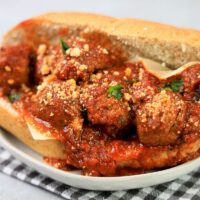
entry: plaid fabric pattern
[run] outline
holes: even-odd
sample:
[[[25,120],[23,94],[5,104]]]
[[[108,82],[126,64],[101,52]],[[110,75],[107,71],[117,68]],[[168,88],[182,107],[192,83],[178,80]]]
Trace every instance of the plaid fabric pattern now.
[[[79,200],[100,200],[104,199],[111,200],[115,200],[120,199],[125,200],[129,199],[140,200],[151,200],[155,199],[164,200],[168,199],[172,200],[177,199],[186,200],[190,199],[195,200],[200,200],[200,169],[197,169],[191,173],[187,175],[183,176],[176,180],[172,182],[159,185],[152,187],[148,187],[141,189],[136,189],[125,191],[107,192],[103,192],[89,191],[71,187],[46,177],[17,160],[9,153],[7,151],[0,147],[0,171],[6,174],[41,188],[47,190],[60,196],[66,199]]]

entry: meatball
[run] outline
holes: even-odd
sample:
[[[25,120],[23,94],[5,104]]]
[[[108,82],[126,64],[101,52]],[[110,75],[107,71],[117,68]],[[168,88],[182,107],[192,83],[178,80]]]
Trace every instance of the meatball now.
[[[20,88],[22,84],[28,84],[29,78],[29,56],[31,51],[29,47],[25,45],[18,45],[16,46],[6,47],[2,47],[0,50],[0,71],[1,77],[0,81],[1,93],[5,94],[9,93],[10,88]]]
[[[76,85],[75,80],[72,79],[65,82],[59,81],[55,81],[48,84],[44,82],[41,86],[39,86],[37,94],[33,95],[30,100],[26,100],[24,104],[25,104],[26,108],[31,115],[43,121],[42,124],[47,126],[47,128],[54,128],[59,131],[65,133],[72,133],[75,135],[79,136],[81,132],[82,128],[82,122],[83,122],[80,110],[81,110],[79,102],[79,92]]]
[[[175,144],[180,136],[183,128],[186,115],[186,103],[183,101],[181,96],[172,92],[163,90],[148,101],[140,106],[136,113],[136,119],[138,135],[141,143],[152,146],[166,145]]]
[[[109,68],[123,63],[127,56],[125,52],[121,46],[117,43],[113,43],[105,34],[101,33],[93,32],[88,33],[83,33],[78,37],[73,37],[68,40],[67,43],[70,48],[66,52],[66,56],[60,59],[58,63],[56,73],[58,78],[62,80],[66,80],[67,79],[72,78],[76,80],[84,80],[82,81],[88,80],[91,73],[95,72],[100,69]]]
[[[58,67],[56,71],[57,77],[62,80],[70,79],[71,78],[84,80],[88,79],[89,74],[93,72],[94,70],[104,68],[108,66],[109,66],[110,56],[108,50],[101,46],[91,41],[86,41],[85,39],[81,38],[73,38],[69,41],[70,47],[66,52],[66,57],[64,56],[59,60]]]
[[[126,129],[131,124],[130,109],[128,102],[123,101],[123,99],[117,99],[114,97],[109,97],[108,91],[108,87],[106,86],[96,84],[92,84],[82,89],[81,101],[82,101],[84,107],[86,108],[88,116],[88,120],[94,125],[99,125],[104,128],[105,131],[110,135],[114,136],[119,133],[119,130]]]

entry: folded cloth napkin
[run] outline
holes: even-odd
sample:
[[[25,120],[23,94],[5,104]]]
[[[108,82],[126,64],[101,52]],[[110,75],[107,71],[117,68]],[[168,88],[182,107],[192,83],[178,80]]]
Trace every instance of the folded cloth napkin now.
[[[129,190],[125,191],[107,192],[90,191],[76,188],[63,184],[45,176],[32,169],[16,159],[8,152],[4,149],[0,147],[0,171],[11,176],[51,192],[56,194],[66,199],[79,200],[77,199],[86,200],[90,199],[95,200],[107,199],[110,200],[122,199],[126,200],[128,199],[141,200],[145,199],[146,200],[160,199],[164,200],[169,199],[173,200],[176,199],[185,199],[200,200],[200,169],[197,169],[191,173],[187,175],[183,176],[176,180],[172,182],[159,185],[151,187],[145,187],[147,188]]]

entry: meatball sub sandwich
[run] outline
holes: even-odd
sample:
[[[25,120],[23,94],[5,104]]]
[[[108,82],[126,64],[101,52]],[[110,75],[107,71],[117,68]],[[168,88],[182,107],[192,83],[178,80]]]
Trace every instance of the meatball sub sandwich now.
[[[174,166],[195,158],[199,156],[200,146],[200,31],[176,28],[171,26],[134,19],[118,19],[91,14],[73,13],[50,13],[27,20],[19,24],[7,33],[3,39],[0,51],[0,125],[37,152],[41,154],[46,162],[58,168],[66,170],[81,169],[84,175],[95,176],[113,176],[130,175],[147,172],[149,170],[159,169]]]

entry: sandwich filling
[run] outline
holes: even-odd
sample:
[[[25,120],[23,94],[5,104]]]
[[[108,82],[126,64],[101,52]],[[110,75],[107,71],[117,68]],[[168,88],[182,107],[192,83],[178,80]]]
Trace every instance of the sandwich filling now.
[[[155,169],[173,166],[195,158],[199,155],[200,140],[200,63],[191,63],[174,71],[155,62],[140,58],[134,59],[129,56],[123,47],[112,41],[106,34],[94,32],[84,32],[77,36],[68,36],[61,34],[59,39],[55,44],[51,44],[47,41],[35,46],[24,44],[1,47],[0,52],[0,69],[1,73],[0,86],[0,96],[10,101],[27,123],[33,138],[40,140],[51,139],[59,140],[65,147],[66,159],[62,160],[54,158],[43,158],[46,162],[61,169],[81,169],[84,175],[97,176],[109,176],[132,175]]]

